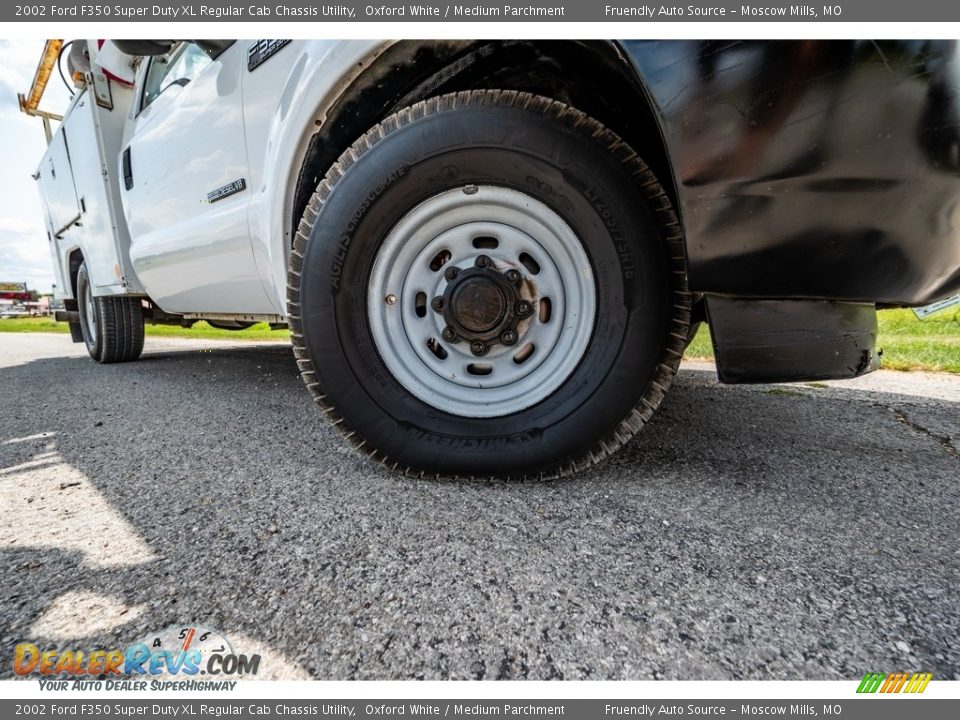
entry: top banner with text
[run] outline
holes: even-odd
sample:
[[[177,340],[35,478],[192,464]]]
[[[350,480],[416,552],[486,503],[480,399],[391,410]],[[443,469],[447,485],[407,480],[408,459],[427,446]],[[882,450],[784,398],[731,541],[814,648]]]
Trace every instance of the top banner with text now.
[[[86,0],[27,0],[23,3],[0,5],[0,22],[78,22],[143,21],[206,22],[210,21],[247,22],[277,21],[364,22],[477,22],[673,22],[734,21],[795,22],[939,22],[960,21],[960,3],[952,0],[832,0],[792,4],[784,2],[747,2],[716,0],[711,2],[643,3],[605,2],[601,0],[514,0],[514,4],[484,0],[451,3],[427,0],[423,2],[373,1],[320,2],[316,0],[262,0],[255,2],[236,0],[153,2],[138,0],[96,4]]]

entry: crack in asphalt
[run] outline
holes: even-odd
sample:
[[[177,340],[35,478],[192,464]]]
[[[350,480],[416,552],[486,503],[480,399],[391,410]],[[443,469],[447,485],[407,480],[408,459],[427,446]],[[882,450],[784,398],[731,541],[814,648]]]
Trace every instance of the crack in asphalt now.
[[[960,454],[948,436],[940,435],[932,431],[920,424],[908,418],[903,411],[891,407],[890,409],[893,413],[897,421],[909,427],[915,431],[937,442],[941,447],[944,450],[956,460],[960,463]]]

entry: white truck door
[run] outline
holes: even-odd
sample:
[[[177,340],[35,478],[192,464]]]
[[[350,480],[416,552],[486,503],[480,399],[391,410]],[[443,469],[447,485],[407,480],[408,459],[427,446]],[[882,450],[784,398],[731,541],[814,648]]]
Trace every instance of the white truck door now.
[[[242,115],[241,74],[245,69],[243,43],[235,42],[217,55],[185,40],[164,56],[152,57],[141,75],[128,130],[129,141],[119,159],[125,211],[131,236],[131,262],[150,297],[165,311],[185,313],[276,313],[265,292],[252,252],[247,211],[249,203],[248,166]]]

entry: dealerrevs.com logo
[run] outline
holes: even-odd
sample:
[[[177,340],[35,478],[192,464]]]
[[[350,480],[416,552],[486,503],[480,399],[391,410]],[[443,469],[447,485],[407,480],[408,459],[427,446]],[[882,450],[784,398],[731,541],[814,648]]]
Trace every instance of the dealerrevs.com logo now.
[[[232,690],[238,679],[257,675],[261,655],[239,653],[221,632],[201,626],[172,626],[157,633],[152,633],[123,649],[72,649],[42,648],[35,643],[26,642],[18,644],[14,649],[13,668],[17,676],[40,676],[42,689],[175,690],[195,689]]]

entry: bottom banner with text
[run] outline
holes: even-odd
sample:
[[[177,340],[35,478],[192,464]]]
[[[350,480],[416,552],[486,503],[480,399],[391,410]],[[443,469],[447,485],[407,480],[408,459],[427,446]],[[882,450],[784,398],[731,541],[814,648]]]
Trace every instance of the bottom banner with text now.
[[[598,718],[657,717],[773,717],[788,718],[841,717],[845,720],[898,720],[908,713],[911,720],[960,717],[960,699],[875,698],[815,701],[809,699],[792,701],[720,700],[621,700],[608,701],[595,699],[547,701],[539,700],[398,700],[394,701],[330,700],[253,701],[203,700],[145,700],[75,701],[71,700],[31,701],[0,700],[0,718],[27,717],[38,719],[72,717],[96,718],[165,717],[238,717],[261,718],[309,717],[324,720],[328,718],[499,718],[562,718],[576,720],[594,720]]]

